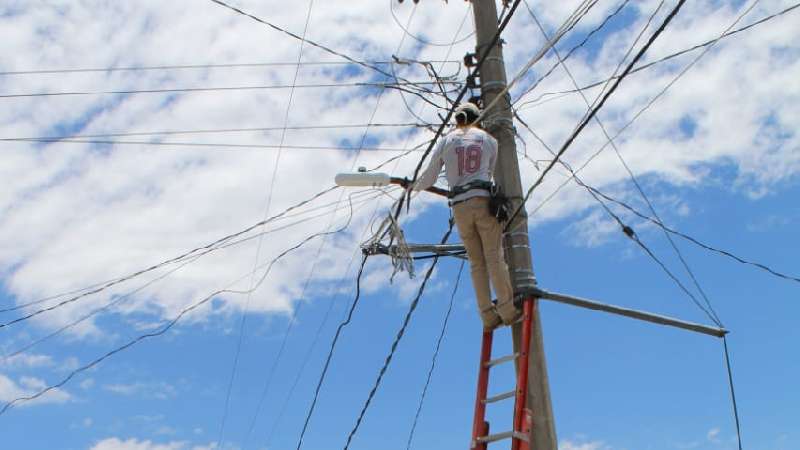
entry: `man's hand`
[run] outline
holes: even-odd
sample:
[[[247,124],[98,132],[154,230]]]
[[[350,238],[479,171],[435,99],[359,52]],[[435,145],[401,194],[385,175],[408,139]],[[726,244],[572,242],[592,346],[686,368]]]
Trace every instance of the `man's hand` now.
[[[401,186],[407,190],[409,190],[412,186],[412,182],[406,177],[402,178],[396,177],[391,177],[390,183]],[[449,192],[448,190],[433,186],[427,189],[425,191],[441,196],[448,197]]]
[[[402,188],[407,188],[410,186],[411,182],[407,177],[402,178],[396,177],[391,177],[390,182],[392,183],[390,184],[394,184],[404,187]]]

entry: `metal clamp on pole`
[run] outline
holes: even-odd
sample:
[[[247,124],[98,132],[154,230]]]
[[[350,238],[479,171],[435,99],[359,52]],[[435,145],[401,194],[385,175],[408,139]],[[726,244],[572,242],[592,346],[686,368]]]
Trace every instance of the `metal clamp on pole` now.
[[[495,91],[499,92],[504,90],[506,87],[506,83],[503,81],[485,81],[481,84],[481,88],[483,92],[491,91]]]

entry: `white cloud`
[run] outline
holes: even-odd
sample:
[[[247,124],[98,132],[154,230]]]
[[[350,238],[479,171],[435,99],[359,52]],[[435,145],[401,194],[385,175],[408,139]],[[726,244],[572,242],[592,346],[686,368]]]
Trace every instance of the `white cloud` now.
[[[88,378],[84,380],[82,380],[79,384],[80,388],[84,390],[87,390],[93,387],[96,381],[92,378]]]
[[[135,439],[121,440],[118,438],[107,438],[90,447],[90,450],[184,450],[187,448],[185,442],[173,442],[165,444],[156,444],[149,440],[141,441]]]
[[[721,430],[717,427],[715,427],[710,429],[707,433],[706,438],[709,442],[715,443],[719,443],[720,442],[719,435]]]
[[[562,440],[559,444],[559,450],[610,450],[612,448],[599,441],[594,441],[579,443],[575,441],[567,440]]]
[[[121,439],[117,437],[112,437],[100,441],[87,450],[213,450],[217,448],[216,444],[201,445],[191,444],[184,441],[175,441],[164,443],[158,443],[148,440],[140,440],[135,438],[125,439]]]
[[[3,367],[7,369],[29,369],[46,367],[50,367],[54,365],[53,359],[51,356],[42,354],[27,354],[23,353],[10,357],[0,359],[0,367]]]
[[[164,382],[152,382],[148,383],[142,382],[137,382],[133,383],[128,383],[108,384],[103,386],[104,390],[120,395],[129,396],[139,396],[161,400],[165,400],[173,398],[177,395],[177,389],[171,384]]]
[[[0,170],[0,273],[9,292],[21,303],[120,276],[204,244],[262,219],[276,151],[132,146],[47,145],[5,142]],[[735,180],[721,180],[725,188],[756,198],[781,188],[800,174],[800,116],[797,112],[800,86],[792,76],[800,71],[796,27],[788,17],[725,40],[619,139],[620,150],[635,173],[653,180],[653,186],[696,188],[714,178],[715,167],[734,167]],[[187,16],[181,2],[146,1],[127,3],[94,0],[82,3],[60,1],[34,7],[20,5],[13,16],[0,18],[0,38],[17,51],[0,57],[2,71],[36,68],[130,66],[212,62],[295,61],[298,42],[209,2],[201,2],[197,15]],[[80,128],[82,133],[276,126],[283,122],[288,90],[262,90],[162,95],[43,97],[8,99],[0,115],[0,137],[47,135]],[[1,77],[0,86],[5,93],[88,90],[288,84],[295,73],[290,66],[252,69],[115,72]],[[402,32],[394,26],[384,2],[354,0],[346,6],[316,2],[308,37],[362,59],[388,59],[392,53],[428,60],[445,58],[446,48],[410,49],[410,40],[397,52]],[[171,317],[186,306],[253,269],[257,239],[216,252],[131,295],[113,311],[136,319]],[[210,314],[230,314],[244,308],[260,313],[285,314],[293,308],[321,241],[313,242],[277,265],[246,306],[246,295],[223,295],[218,306],[201,308],[186,320],[206,320]],[[288,149],[282,153],[271,211],[278,212],[332,184],[333,175],[352,166],[352,152]],[[369,120],[377,99],[361,89],[297,89],[289,122],[293,125],[363,123]],[[742,8],[709,0],[689,3],[646,57],[650,61],[721,33]],[[688,56],[629,77],[600,114],[612,134],[617,130],[694,56]],[[536,215],[534,222],[584,216],[572,226],[583,245],[601,245],[618,227],[594,212],[582,215],[592,203],[583,191],[570,186]],[[640,14],[631,25],[610,35],[593,59],[579,51],[568,64],[580,83],[588,83],[609,74],[656,2],[637,3]],[[320,285],[339,279],[372,214],[377,200],[357,206],[357,216],[349,232],[329,240],[313,276]],[[586,108],[575,94],[520,113],[554,148],[562,141]],[[469,6],[463,2],[418,7],[411,30],[435,41],[448,41]],[[161,271],[37,317],[38,326],[57,328],[165,273]],[[504,36],[510,75],[532,54],[531,36],[539,36],[522,9]],[[265,236],[260,254],[265,261],[312,232],[326,229],[330,219],[324,217]],[[336,145],[359,142],[363,129],[288,131],[287,145]],[[628,178],[614,155],[607,150],[582,173],[584,180],[601,188],[618,186]],[[375,80],[373,73],[308,65],[300,71],[300,84]],[[272,2],[241,1],[236,3],[294,31],[302,30],[304,15]],[[279,132],[190,136],[169,139],[210,143],[278,143]],[[413,122],[396,91],[382,96],[374,123]],[[592,124],[564,157],[578,166],[604,142],[601,134]],[[533,2],[551,30],[579,2]],[[380,147],[403,147],[409,130],[375,128],[370,135]],[[558,69],[533,95],[572,87]],[[743,24],[785,7],[786,1],[764,0]],[[554,172],[533,196],[533,208],[564,179]],[[598,23],[615,5],[598,5],[580,26],[581,31]],[[363,152],[355,165],[373,166],[395,153]],[[69,331],[79,337],[105,333],[90,319]],[[694,208],[678,198],[667,219],[678,220]],[[533,159],[550,159],[521,128]],[[318,49],[306,47],[305,60],[336,60]],[[409,174],[419,155],[401,160],[394,173]],[[370,287],[385,279],[386,265],[371,268]],[[457,59],[473,47],[470,38],[454,48],[449,58]],[[527,184],[539,174],[523,161],[523,178]],[[427,131],[414,130],[408,142],[417,143],[431,136]],[[404,67],[404,77],[425,79],[422,70]],[[540,73],[555,61],[549,54],[533,71]],[[395,6],[403,21],[412,6],[408,3]],[[431,107],[420,114],[428,121],[439,120]],[[309,206],[337,200],[336,191]],[[695,127],[690,134],[680,128],[687,119]],[[400,291],[411,292],[414,283],[402,282]],[[418,209],[433,202],[416,201]]]
[[[18,382],[4,375],[0,374],[0,402],[6,403],[22,397],[33,395],[47,386],[44,380],[33,377],[21,377]],[[61,389],[54,389],[34,400],[18,404],[21,406],[29,406],[47,404],[61,404],[69,401],[73,398],[68,392]]]

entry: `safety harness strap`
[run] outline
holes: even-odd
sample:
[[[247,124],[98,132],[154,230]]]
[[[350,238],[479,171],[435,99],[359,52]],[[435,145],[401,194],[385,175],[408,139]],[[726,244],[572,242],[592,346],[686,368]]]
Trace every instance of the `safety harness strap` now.
[[[481,180],[475,180],[460,186],[456,186],[451,189],[448,198],[450,199],[474,189],[480,189],[492,192],[493,183],[489,181]]]

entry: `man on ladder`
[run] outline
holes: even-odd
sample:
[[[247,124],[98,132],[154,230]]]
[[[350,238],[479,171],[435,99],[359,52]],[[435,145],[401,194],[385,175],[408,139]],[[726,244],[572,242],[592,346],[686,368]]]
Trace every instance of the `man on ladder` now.
[[[485,330],[492,330],[501,324],[510,325],[518,319],[520,314],[513,301],[513,291],[507,266],[504,259],[502,243],[502,209],[498,207],[496,189],[492,181],[497,158],[498,142],[488,133],[475,125],[481,113],[474,103],[462,103],[455,111],[456,128],[439,140],[429,165],[413,187],[416,191],[428,189],[435,183],[443,165],[450,190],[449,201],[457,227],[470,262],[471,276],[482,321]],[[491,301],[490,279],[498,299],[496,304]]]

